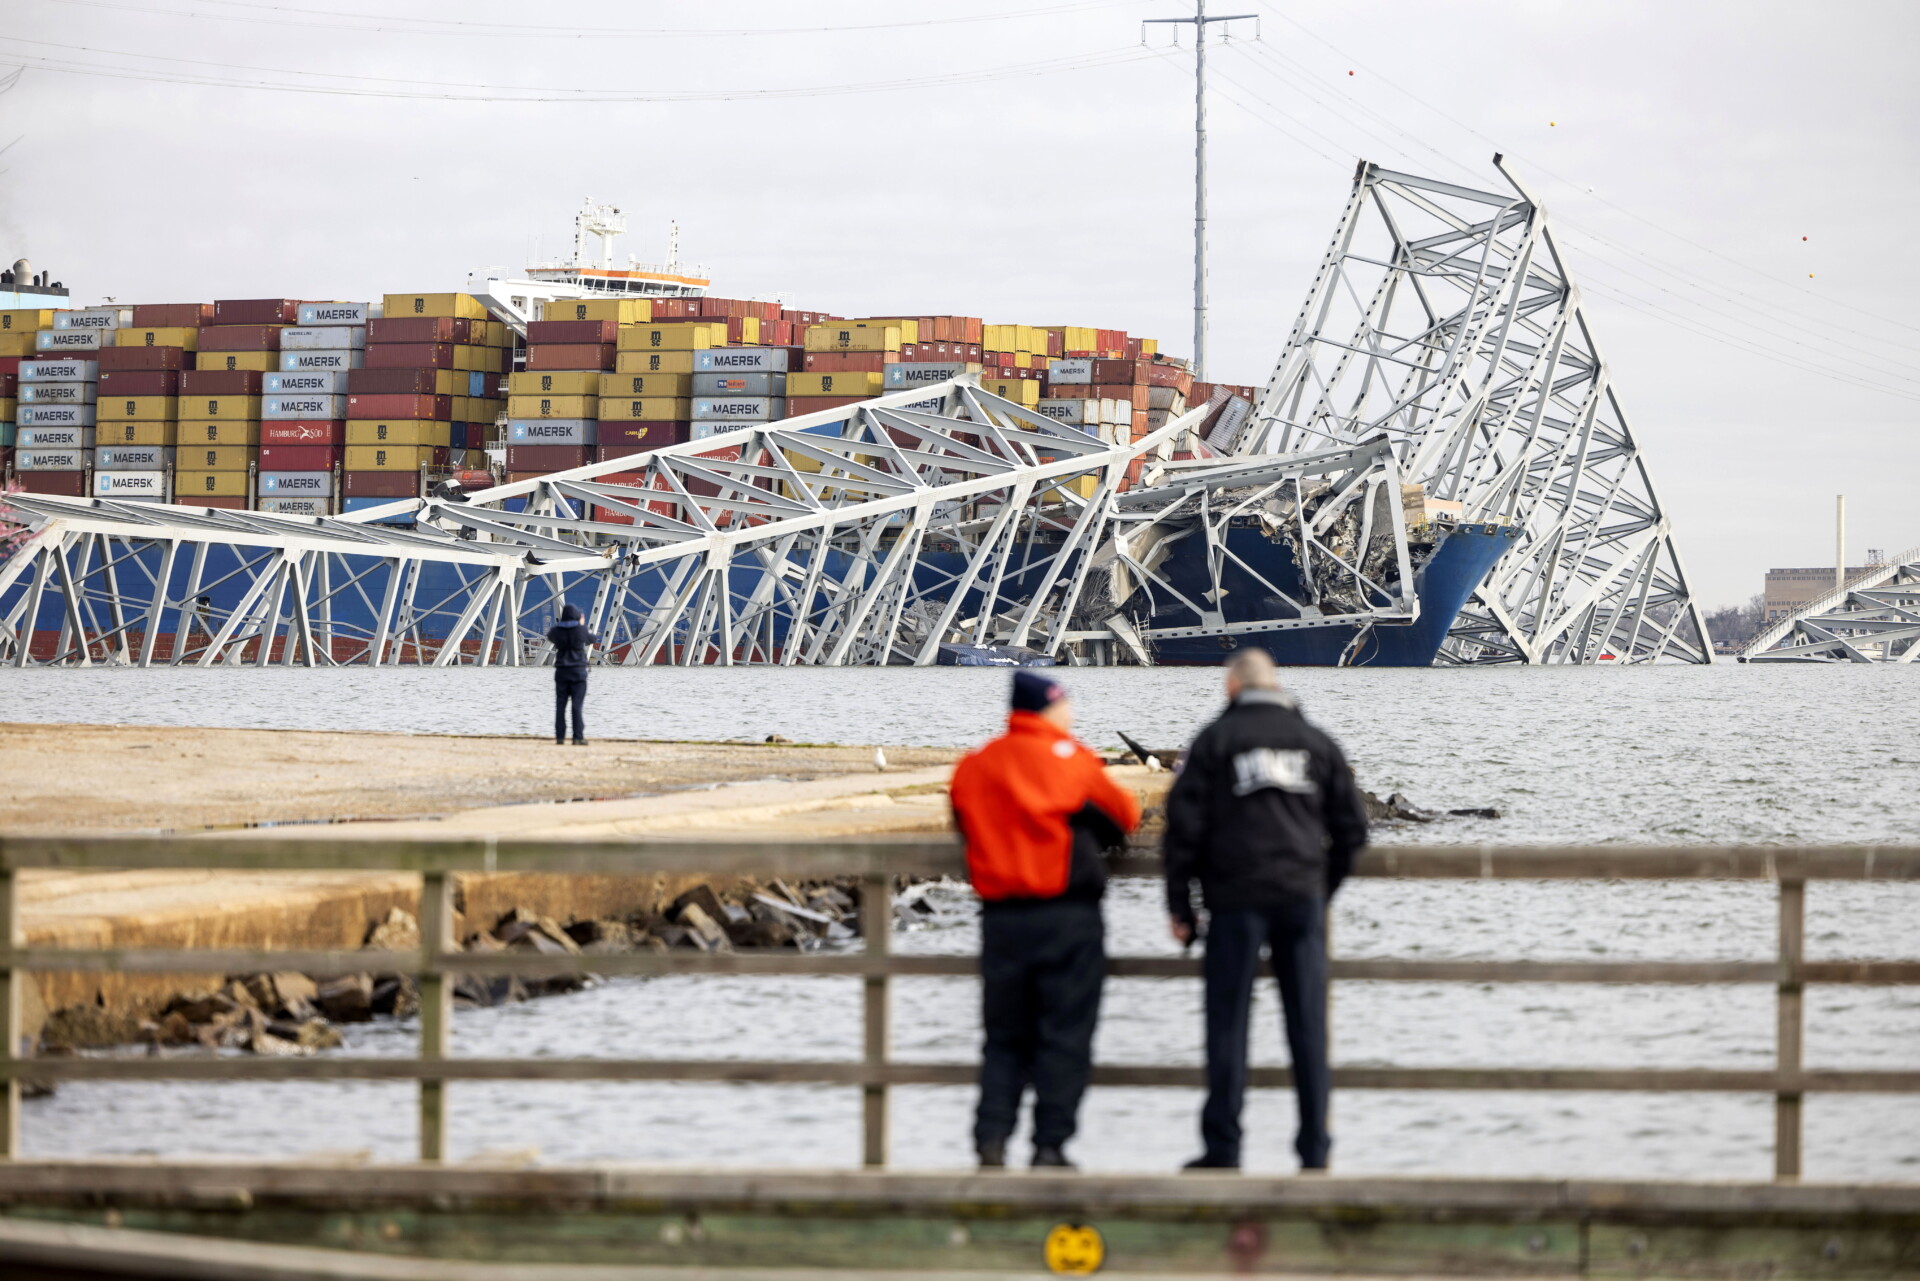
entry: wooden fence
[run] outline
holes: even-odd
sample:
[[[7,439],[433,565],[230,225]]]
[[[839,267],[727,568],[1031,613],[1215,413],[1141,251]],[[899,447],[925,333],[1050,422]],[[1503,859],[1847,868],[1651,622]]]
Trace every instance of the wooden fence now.
[[[421,1160],[441,1161],[447,1153],[446,1081],[511,1079],[845,1084],[864,1091],[864,1162],[885,1165],[889,1086],[973,1084],[974,1063],[899,1063],[889,1057],[888,988],[894,976],[972,976],[971,956],[895,956],[890,947],[894,891],[901,878],[963,875],[961,853],[947,840],[708,841],[376,840],[326,834],[0,838],[0,1160],[18,1155],[19,1080],[417,1080]],[[1710,1092],[1771,1094],[1775,1100],[1775,1177],[1797,1179],[1801,1169],[1801,1101],[1807,1092],[1920,1093],[1920,1071],[1813,1070],[1803,1066],[1803,988],[1808,984],[1920,985],[1920,961],[1807,961],[1805,954],[1805,886],[1809,880],[1920,881],[1920,847],[1426,847],[1375,847],[1360,860],[1357,876],[1460,880],[1764,880],[1778,886],[1778,951],[1774,959],[1755,961],[1487,961],[1384,958],[1332,962],[1334,980],[1489,983],[1768,984],[1777,991],[1776,1058],[1772,1069],[1336,1067],[1336,1089]],[[859,1061],[450,1057],[451,980],[464,974],[546,978],[588,972],[604,975],[716,974],[850,976],[864,981],[864,1044]],[[366,972],[416,975],[421,997],[419,1052],[414,1060],[326,1054],[309,1058],[187,1056],[19,1058],[20,981],[30,971],[240,974],[277,970],[328,976]],[[22,870],[52,869],[416,870],[422,877],[420,951],[60,950],[20,946],[18,882]],[[454,877],[467,872],[847,878],[862,885],[863,952],[683,951],[581,956],[460,952],[452,936]],[[1103,1065],[1094,1070],[1095,1085],[1198,1088],[1199,1067]],[[1192,978],[1200,967],[1192,958],[1115,956],[1112,977]],[[1117,875],[1158,875],[1158,858],[1136,852],[1115,862]],[[1291,1086],[1288,1069],[1255,1068],[1249,1084],[1266,1089]]]

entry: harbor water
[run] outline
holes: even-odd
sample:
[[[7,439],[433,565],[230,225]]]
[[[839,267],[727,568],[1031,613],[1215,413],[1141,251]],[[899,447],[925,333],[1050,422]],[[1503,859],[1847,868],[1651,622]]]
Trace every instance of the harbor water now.
[[[1906,667],[1752,668],[1302,670],[1286,674],[1310,716],[1344,740],[1365,787],[1432,807],[1496,806],[1501,819],[1454,819],[1381,833],[1390,842],[1912,842],[1920,839],[1920,671]],[[1763,1179],[1771,1173],[1772,1100],[1757,1096],[1346,1091],[1335,1099],[1336,1168],[1346,1171]],[[1335,995],[1336,1064],[1769,1067],[1773,1048],[1773,991],[1763,986],[1340,984]],[[1601,884],[1367,882],[1343,890],[1333,917],[1338,955],[1508,959],[1769,959],[1775,944],[1774,888],[1765,884],[1658,882]],[[552,752],[546,671],[137,669],[0,672],[0,720],[501,734],[499,769],[526,752]],[[858,1092],[838,1087],[457,1083],[451,1087],[455,1157],[538,1150],[541,1159],[844,1166],[858,1161]],[[604,738],[719,739],[966,746],[993,733],[1001,719],[1007,674],[988,670],[648,669],[596,671],[588,704],[590,734]],[[574,995],[459,1015],[458,1054],[857,1058],[860,990],[855,980],[680,977],[613,981]],[[27,1108],[26,1150],[44,1155],[207,1152],[259,1156],[353,1150],[404,1160],[413,1148],[411,1088],[377,1084],[201,1086],[72,1084]],[[1116,746],[1120,730],[1154,747],[1180,744],[1218,708],[1217,672],[1197,669],[1063,670],[1089,743]],[[1920,1179],[1920,1098],[1814,1095],[1806,1103],[1806,1170],[1810,1179]],[[1808,994],[1808,1066],[1910,1070],[1920,1064],[1920,991],[1816,986]],[[1073,1153],[1094,1170],[1166,1170],[1197,1151],[1196,1092],[1116,1089],[1091,1092]],[[1814,884],[1808,892],[1809,954],[1820,959],[1920,959],[1920,887]],[[1096,1053],[1105,1063],[1198,1063],[1199,991],[1191,982],[1131,980],[1109,984]],[[977,993],[969,981],[915,979],[894,985],[894,1054],[905,1059],[969,1061],[978,1049]],[[971,1090],[895,1090],[892,1161],[903,1168],[965,1165]],[[1170,954],[1156,884],[1119,882],[1108,898],[1109,949],[1117,953]],[[962,887],[936,887],[928,920],[898,938],[901,951],[966,952],[976,945],[974,904]],[[1250,1169],[1290,1170],[1291,1096],[1256,1095],[1248,1112]],[[352,1053],[411,1054],[410,1024],[349,1027]],[[1286,1062],[1270,983],[1256,1025],[1255,1062]]]

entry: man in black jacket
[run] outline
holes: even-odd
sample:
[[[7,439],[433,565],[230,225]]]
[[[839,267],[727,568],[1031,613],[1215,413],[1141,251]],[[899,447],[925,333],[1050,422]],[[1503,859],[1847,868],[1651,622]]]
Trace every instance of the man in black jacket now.
[[[1204,964],[1208,1095],[1200,1124],[1206,1150],[1188,1169],[1237,1169],[1241,1162],[1241,1114],[1247,1077],[1247,1038],[1252,989],[1263,945],[1268,947],[1281,994],[1299,1109],[1296,1149],[1304,1169],[1325,1170],[1328,1161],[1327,964],[1324,919],[1326,906],[1368,839],[1365,812],[1345,756],[1334,741],[1307,722],[1278,682],[1272,660],[1263,649],[1239,650],[1226,664],[1227,710],[1195,739],[1169,792],[1164,850],[1171,931],[1176,940],[1189,945],[1200,931],[1191,898],[1191,882],[1199,880],[1208,917]]]
[[[555,745],[564,744],[569,705],[571,709],[573,743],[585,746],[583,706],[587,688],[588,649],[599,640],[587,627],[577,606],[568,603],[562,611],[561,620],[548,631],[547,638],[554,648],[555,696]]]

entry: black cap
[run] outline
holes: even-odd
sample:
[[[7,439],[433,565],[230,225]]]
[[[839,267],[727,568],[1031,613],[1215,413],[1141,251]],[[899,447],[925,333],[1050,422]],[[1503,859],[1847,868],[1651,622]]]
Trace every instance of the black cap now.
[[[1067,694],[1063,686],[1049,678],[1024,670],[1014,672],[1011,695],[1011,706],[1014,711],[1042,712],[1052,704],[1066,698]]]
[[[582,617],[579,607],[570,603],[564,606],[561,616],[561,621],[566,622],[579,621]]]

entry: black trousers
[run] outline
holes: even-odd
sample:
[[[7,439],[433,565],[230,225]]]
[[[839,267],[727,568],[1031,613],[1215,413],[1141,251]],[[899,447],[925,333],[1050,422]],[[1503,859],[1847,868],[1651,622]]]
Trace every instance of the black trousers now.
[[[583,702],[587,691],[587,675],[585,669],[567,668],[555,668],[555,742],[564,741],[569,705],[571,709],[572,733],[575,741],[585,741]]]
[[[1075,1133],[1077,1112],[1090,1075],[1092,1044],[1106,968],[1103,919],[1097,902],[1046,901],[986,906],[982,920],[981,965],[985,1038],[975,1130],[976,1145],[1009,1139],[1014,1131],[1024,1090],[1031,1084],[1035,1095],[1033,1137],[1036,1146],[1062,1146]]]
[[[1207,929],[1204,964],[1208,1096],[1203,1110],[1201,1129],[1208,1159],[1238,1165],[1241,1154],[1241,1115],[1248,1075],[1248,1035],[1253,986],[1263,945],[1268,946],[1282,1001],[1284,1026],[1291,1057],[1299,1114],[1296,1150],[1304,1168],[1325,1168],[1332,1144],[1326,1128],[1331,1079],[1327,1059],[1327,960],[1324,926],[1325,901],[1302,898],[1269,910],[1243,909],[1211,912]]]

